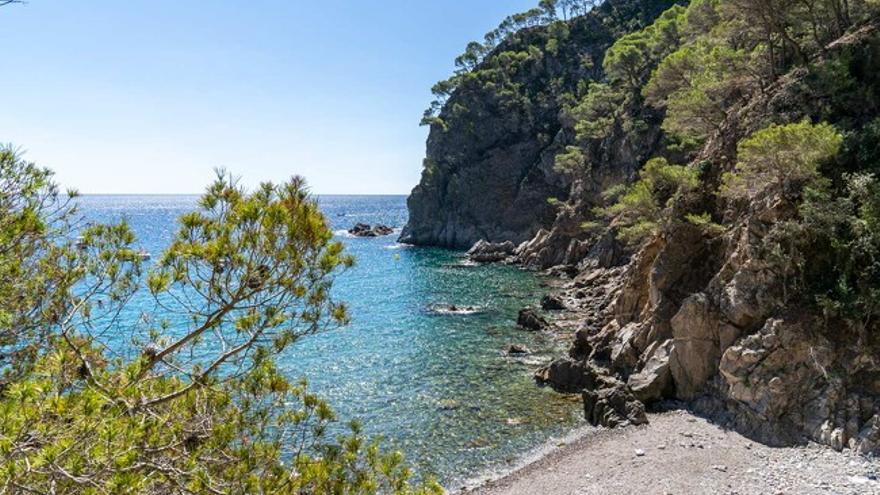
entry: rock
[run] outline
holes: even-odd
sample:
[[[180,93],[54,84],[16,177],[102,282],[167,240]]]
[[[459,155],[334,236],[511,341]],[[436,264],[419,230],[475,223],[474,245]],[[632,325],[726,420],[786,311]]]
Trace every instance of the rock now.
[[[589,328],[580,328],[575,333],[575,338],[569,353],[571,357],[581,359],[588,357],[593,349],[591,341],[590,342],[591,332]]]
[[[872,417],[865,425],[859,433],[856,443],[856,451],[862,455],[880,455],[880,413]]]
[[[671,322],[674,341],[670,357],[670,368],[675,384],[677,397],[681,399],[692,399],[702,393],[708,380],[716,374],[721,354],[720,345],[718,341],[719,317],[713,311],[706,295],[698,292],[684,301],[680,309]]]
[[[578,362],[568,359],[562,359],[552,362],[549,366],[539,369],[534,375],[537,382],[542,385],[550,386],[555,390],[566,393],[578,393],[585,389],[591,389],[597,387],[599,381],[595,370],[582,362]]]
[[[526,346],[518,344],[509,344],[506,349],[506,353],[509,355],[527,355],[531,353],[531,352]]]
[[[634,453],[635,453],[635,456],[640,457],[644,457],[646,454],[646,452],[642,449],[636,449]]]
[[[522,328],[533,331],[541,331],[549,327],[549,323],[533,309],[529,308],[523,308],[518,315],[517,324]]]
[[[361,223],[357,223],[357,224],[347,231],[354,236],[363,237],[368,237],[375,236],[370,225]]]
[[[384,236],[391,235],[395,229],[386,225],[379,224],[373,227],[373,232],[378,236]]]
[[[567,309],[563,301],[559,296],[553,295],[547,295],[542,298],[541,303],[541,307],[543,310],[552,311],[564,310]]]
[[[630,425],[640,425],[648,422],[643,404],[632,396],[623,384],[617,384],[610,387],[596,390],[584,390],[582,394],[586,420],[592,425],[612,428]]]
[[[349,234],[358,237],[380,237],[389,235],[393,233],[393,228],[385,225],[379,224],[373,227],[368,224],[358,223],[348,230]]]
[[[646,403],[661,400],[669,394],[672,387],[672,376],[669,363],[671,350],[673,346],[673,340],[668,340],[661,345],[654,349],[652,354],[640,372],[629,376],[628,385],[634,396],[639,400]]]
[[[503,261],[514,254],[516,247],[513,243],[509,241],[501,243],[491,243],[484,240],[480,240],[475,244],[471,248],[467,253],[468,258],[472,261],[480,263],[491,263]]]
[[[483,313],[483,309],[475,306],[461,306],[453,304],[431,304],[426,309],[427,312],[433,315],[445,316],[454,315],[475,315]]]
[[[561,265],[557,265],[547,269],[546,274],[552,277],[559,278],[574,278],[579,274],[579,270],[577,266],[568,264],[563,264]]]

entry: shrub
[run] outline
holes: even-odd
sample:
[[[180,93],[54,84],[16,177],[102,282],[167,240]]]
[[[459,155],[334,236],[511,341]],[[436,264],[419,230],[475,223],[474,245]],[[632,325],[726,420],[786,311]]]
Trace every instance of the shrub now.
[[[618,188],[608,192],[607,196],[616,197],[612,205],[599,211],[603,216],[613,219],[619,225],[619,236],[627,242],[634,243],[649,237],[661,234],[678,221],[673,211],[674,202],[683,195],[695,189],[699,184],[698,173],[689,167],[669,164],[664,158],[654,158],[646,163],[640,174],[640,178],[633,184],[622,189]]]

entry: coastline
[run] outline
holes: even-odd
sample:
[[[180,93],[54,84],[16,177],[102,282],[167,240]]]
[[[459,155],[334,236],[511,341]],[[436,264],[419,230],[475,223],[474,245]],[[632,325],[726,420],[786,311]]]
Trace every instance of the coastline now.
[[[839,452],[829,447],[813,443],[787,447],[772,447],[755,441],[708,418],[684,409],[670,409],[648,414],[649,424],[613,429],[581,425],[563,436],[552,438],[511,463],[508,469],[492,469],[472,478],[448,493],[455,495],[520,495],[697,494],[749,494],[753,493],[788,494],[880,494],[880,460],[861,456],[850,450]],[[552,323],[548,330],[554,340],[574,342],[575,333],[584,320],[603,318],[605,298],[597,294],[584,298],[573,297],[573,291],[584,286],[549,270],[536,272],[549,294],[568,302],[564,310],[542,311]],[[607,272],[603,276],[615,277],[616,273]],[[513,263],[525,270],[522,263]]]

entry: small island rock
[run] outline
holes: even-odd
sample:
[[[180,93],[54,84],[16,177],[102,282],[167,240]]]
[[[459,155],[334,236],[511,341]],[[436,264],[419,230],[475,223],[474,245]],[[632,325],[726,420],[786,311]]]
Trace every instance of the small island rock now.
[[[370,226],[369,224],[357,223],[355,226],[348,230],[349,234],[358,237],[380,237],[389,235],[393,233],[393,228],[385,225],[379,224],[375,226]]]

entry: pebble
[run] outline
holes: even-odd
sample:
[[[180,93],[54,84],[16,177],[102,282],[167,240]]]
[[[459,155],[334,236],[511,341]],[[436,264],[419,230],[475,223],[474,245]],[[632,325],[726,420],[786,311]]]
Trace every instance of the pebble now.
[[[638,457],[642,457],[646,455],[645,451],[641,449],[636,449],[635,451],[635,455]]]

